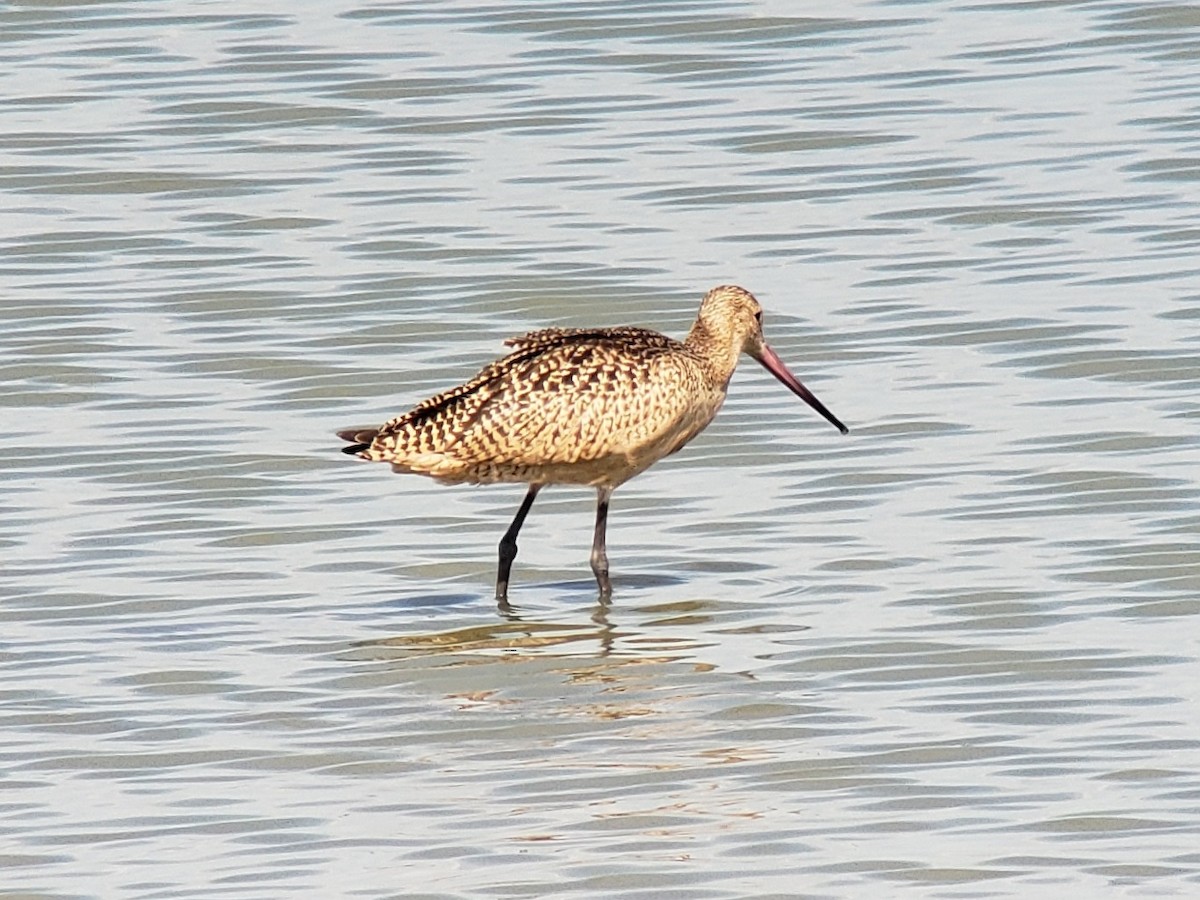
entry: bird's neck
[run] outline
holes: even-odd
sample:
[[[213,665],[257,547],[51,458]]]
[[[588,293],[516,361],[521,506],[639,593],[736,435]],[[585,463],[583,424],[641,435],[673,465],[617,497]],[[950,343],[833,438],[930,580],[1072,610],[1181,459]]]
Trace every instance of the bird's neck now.
[[[697,318],[683,343],[700,362],[706,377],[714,386],[722,388],[727,384],[735,369],[740,355],[740,347],[736,346],[731,335],[715,333],[705,322]]]

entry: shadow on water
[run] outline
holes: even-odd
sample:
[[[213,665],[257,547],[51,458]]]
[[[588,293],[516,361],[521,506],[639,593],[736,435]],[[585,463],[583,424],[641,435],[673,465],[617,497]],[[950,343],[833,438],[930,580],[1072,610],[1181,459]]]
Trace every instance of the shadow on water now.
[[[377,615],[379,610],[401,612],[422,609],[436,610],[479,606],[485,603],[505,619],[522,619],[521,586],[516,586],[510,592],[518,597],[518,602],[504,601],[489,603],[484,593],[458,590],[417,593],[391,597],[380,601],[371,607],[370,616]],[[569,611],[582,608],[584,601],[606,607],[606,601],[598,597],[595,580],[588,578],[526,584],[524,594],[530,594],[535,590],[552,590],[556,596],[555,605]],[[614,578],[614,593],[619,599],[624,596],[628,602],[630,593],[651,589],[673,587],[685,584],[687,579],[675,576],[646,573],[632,573]]]
[[[462,607],[478,603],[479,595],[475,593],[461,591],[452,593],[448,592],[424,593],[391,598],[383,601],[374,608],[381,607],[388,610],[402,611],[416,609],[444,609]]]
[[[636,589],[661,588],[680,585],[685,583],[684,577],[643,572],[630,572],[611,576],[615,596],[619,597],[623,588],[627,590]],[[544,586],[557,590],[595,593],[595,583],[593,579],[580,579],[571,581],[551,582]]]
[[[614,641],[626,635],[618,634],[607,622],[571,623],[510,620],[499,622],[355,642],[352,659],[402,659],[424,656],[494,656],[521,657],[548,653],[561,656],[607,656],[612,652]]]
[[[416,659],[422,657],[502,657],[509,659],[540,657],[569,658],[652,657],[659,661],[684,661],[706,642],[668,630],[685,620],[690,626],[707,619],[699,601],[664,603],[623,607],[610,599],[598,598],[588,608],[569,613],[572,621],[551,621],[542,613],[522,611],[521,607],[502,601],[494,607],[501,620],[429,631],[423,631],[353,642],[350,654],[341,657],[352,661]],[[643,628],[615,624],[614,617],[643,621]],[[663,633],[653,633],[647,628],[664,628]]]

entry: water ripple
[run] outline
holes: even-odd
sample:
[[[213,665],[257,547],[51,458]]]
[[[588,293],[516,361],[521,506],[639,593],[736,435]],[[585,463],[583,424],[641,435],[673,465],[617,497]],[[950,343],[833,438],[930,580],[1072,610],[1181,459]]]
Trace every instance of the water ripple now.
[[[1200,493],[1195,468],[1197,302],[1193,11],[1157,4],[988,3],[802,9],[772,1],[604,4],[336,4],[262,13],[231,6],[23,6],[0,11],[4,136],[0,327],[0,546],[4,547],[0,695],[9,806],[3,866],[10,891],[136,897],[421,896],[848,896],[913,888],[930,897],[1058,893],[1192,896],[1200,873],[1194,814],[1200,748],[1191,698],[1197,655],[1186,626],[1200,613]],[[492,601],[496,546],[523,490],[444,488],[344,458],[333,430],[385,418],[475,372],[514,334],[549,325],[638,324],[682,335],[706,287],[743,282],[765,303],[767,339],[853,431],[841,437],[748,360],[719,419],[690,446],[617,492],[609,522],[615,598],[599,604],[588,564],[594,496],[565,488],[545,490],[522,533],[510,611]]]

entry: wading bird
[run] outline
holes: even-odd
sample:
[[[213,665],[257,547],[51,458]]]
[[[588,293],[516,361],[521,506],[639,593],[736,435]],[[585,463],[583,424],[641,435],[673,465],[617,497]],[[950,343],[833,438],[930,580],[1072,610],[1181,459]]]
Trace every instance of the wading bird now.
[[[596,488],[598,499],[591,564],[603,599],[612,595],[605,540],[609,501],[613,490],[660,459],[681,449],[711,422],[725,399],[728,383],[743,351],[845,434],[849,430],[789,371],[763,338],[761,305],[746,289],[723,285],[708,292],[687,336],[682,342],[642,328],[546,329],[506,341],[514,352],[482,369],[473,379],[426,400],[380,427],[347,429],[337,434],[350,444],[342,450],[365,460],[390,463],[394,471],[427,475],[445,483],[524,483],[528,492],[500,544],[495,599],[505,604],[518,533],[539,491],[548,484],[588,485]]]

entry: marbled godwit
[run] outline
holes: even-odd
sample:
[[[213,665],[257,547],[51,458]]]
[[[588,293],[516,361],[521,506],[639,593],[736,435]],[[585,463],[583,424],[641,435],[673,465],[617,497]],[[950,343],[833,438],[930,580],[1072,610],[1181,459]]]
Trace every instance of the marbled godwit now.
[[[351,444],[342,450],[366,460],[390,463],[394,471],[426,474],[444,483],[526,483],[529,490],[500,544],[496,599],[505,603],[518,533],[540,489],[549,483],[595,486],[598,496],[591,564],[603,598],[611,594],[605,538],[609,501],[613,490],[663,457],[678,451],[709,424],[721,406],[740,354],[744,351],[845,434],[848,430],[784,365],[763,339],[759,301],[739,286],[716,287],[704,297],[696,320],[683,342],[641,328],[547,329],[506,341],[514,352],[482,369],[473,379],[424,401],[383,426],[343,430],[338,435]]]

